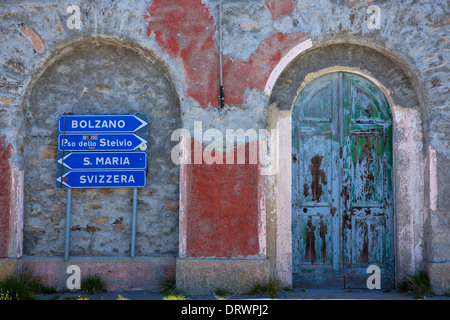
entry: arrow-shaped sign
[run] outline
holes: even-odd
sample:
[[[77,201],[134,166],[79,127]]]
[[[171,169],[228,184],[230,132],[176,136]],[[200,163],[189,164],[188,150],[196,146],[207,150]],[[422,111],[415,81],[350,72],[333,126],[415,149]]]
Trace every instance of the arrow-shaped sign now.
[[[146,175],[145,170],[124,170],[122,171],[71,171],[57,178],[57,187],[68,188],[138,188],[146,186]]]
[[[147,141],[136,134],[84,134],[59,134],[58,145],[58,150],[61,151],[131,151],[139,149],[144,152],[147,148]]]
[[[147,156],[146,152],[74,152],[69,153],[63,156],[63,152],[58,152],[58,158],[57,162],[70,170],[87,170],[110,169],[146,169],[147,163]]]
[[[100,133],[115,132],[136,132],[147,127],[148,124],[146,115],[59,115],[59,132],[72,133],[79,133],[96,132]]]

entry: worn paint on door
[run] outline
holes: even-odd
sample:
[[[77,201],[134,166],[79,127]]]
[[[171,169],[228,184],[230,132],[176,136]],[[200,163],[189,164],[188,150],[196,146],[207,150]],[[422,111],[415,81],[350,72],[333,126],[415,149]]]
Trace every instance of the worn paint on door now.
[[[392,285],[394,272],[393,231],[392,162],[392,125],[388,102],[384,95],[373,83],[362,77],[351,73],[331,73],[314,80],[302,91],[295,103],[293,113],[292,167],[293,171],[292,189],[293,261],[294,282],[301,286],[365,287],[368,275],[366,271],[369,265],[376,264],[381,268],[383,287]]]

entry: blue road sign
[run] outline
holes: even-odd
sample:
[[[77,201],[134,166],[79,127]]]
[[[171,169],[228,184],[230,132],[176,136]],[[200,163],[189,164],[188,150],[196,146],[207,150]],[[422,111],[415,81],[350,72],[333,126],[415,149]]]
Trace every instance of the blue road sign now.
[[[56,179],[58,187],[67,188],[138,188],[146,186],[146,174],[145,170],[125,170],[121,171],[71,171],[61,176]]]
[[[135,134],[59,134],[58,141],[58,150],[61,151],[131,151],[138,150],[145,151],[147,148],[147,140]]]
[[[111,169],[146,169],[147,165],[147,156],[146,152],[73,152],[63,155],[63,152],[58,152],[58,164],[62,165],[69,170],[88,170]]]
[[[136,132],[141,130],[148,129],[147,115],[59,115],[59,132],[72,133],[79,133],[96,132],[100,133],[123,132]]]

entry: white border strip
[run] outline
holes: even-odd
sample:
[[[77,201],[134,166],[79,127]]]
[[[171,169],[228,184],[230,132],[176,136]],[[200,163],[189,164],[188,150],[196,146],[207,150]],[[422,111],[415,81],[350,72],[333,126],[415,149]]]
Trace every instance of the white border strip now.
[[[283,57],[272,71],[269,77],[265,87],[264,91],[266,95],[270,96],[275,83],[281,73],[290,62],[297,56],[302,52],[312,47],[313,44],[311,39],[307,39],[294,47]]]

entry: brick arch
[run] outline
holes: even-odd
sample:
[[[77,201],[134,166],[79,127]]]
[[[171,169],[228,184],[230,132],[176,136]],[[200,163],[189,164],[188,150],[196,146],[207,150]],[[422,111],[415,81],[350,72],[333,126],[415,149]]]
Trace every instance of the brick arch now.
[[[365,45],[350,43],[328,43],[305,49],[292,58],[277,78],[270,92],[268,129],[279,129],[279,142],[278,149],[280,162],[274,179],[267,179],[267,212],[272,212],[273,216],[268,215],[267,227],[275,237],[268,240],[267,252],[272,262],[271,271],[286,283],[292,283],[291,188],[291,127],[292,109],[297,96],[306,85],[323,74],[339,71],[356,73],[370,80],[380,88],[388,99],[393,117],[394,178],[395,216],[395,239],[396,281],[401,280],[421,269],[424,255],[422,248],[424,240],[423,225],[424,192],[426,184],[423,173],[424,164],[423,157],[425,153],[423,146],[424,131],[427,125],[422,114],[424,103],[423,95],[412,72],[407,64],[388,52]]]

